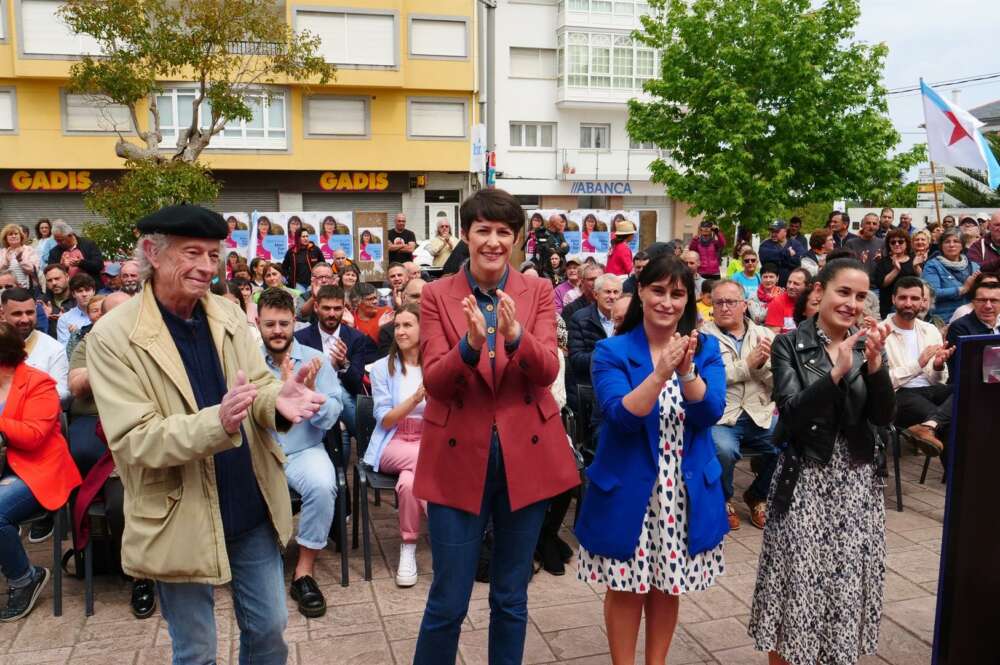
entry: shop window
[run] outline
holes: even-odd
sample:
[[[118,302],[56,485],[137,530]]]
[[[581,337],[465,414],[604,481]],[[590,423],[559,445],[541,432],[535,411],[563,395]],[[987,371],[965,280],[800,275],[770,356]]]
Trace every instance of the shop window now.
[[[112,103],[105,97],[90,95],[65,93],[63,97],[64,127],[65,132],[82,132],[131,133],[133,128],[129,110],[126,106]]]
[[[557,76],[556,63],[556,49],[510,47],[510,76],[521,78],[553,78]]]
[[[98,56],[101,52],[99,44],[91,36],[74,33],[57,13],[62,3],[58,0],[21,0],[22,51],[27,55],[59,55],[76,56],[88,54]]]
[[[251,120],[232,120],[227,122],[223,131],[212,138],[209,149],[246,149],[287,150],[286,107],[284,92],[260,92],[247,93],[246,100],[253,113]],[[160,115],[162,138],[161,147],[175,146],[179,132],[191,127],[194,112],[197,112],[199,126],[207,130],[211,122],[212,112],[210,104],[207,100],[202,101],[197,110],[193,106],[197,91],[192,88],[171,88],[157,96],[157,104]]]
[[[463,139],[467,136],[468,114],[465,100],[442,100],[425,98],[425,99],[409,99],[408,126],[408,135],[413,138],[452,139]]]
[[[396,16],[392,13],[366,13],[359,11],[311,11],[299,11],[296,15],[296,30],[306,30],[322,39],[319,52],[327,62],[340,65],[387,67],[397,67],[397,39]]]
[[[555,123],[536,123],[510,122],[510,147],[537,148],[553,148],[555,144]]]
[[[468,24],[466,18],[422,17],[410,17],[409,44],[409,53],[411,57],[451,58],[462,59],[468,57]]]
[[[310,97],[307,101],[306,111],[307,135],[318,136],[361,138],[369,136],[370,128],[369,98],[365,97]]]

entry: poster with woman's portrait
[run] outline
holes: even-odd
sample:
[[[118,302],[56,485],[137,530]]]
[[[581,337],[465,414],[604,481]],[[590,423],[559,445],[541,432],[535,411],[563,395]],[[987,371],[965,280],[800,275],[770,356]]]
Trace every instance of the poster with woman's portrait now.
[[[603,217],[607,222],[607,229],[611,238],[613,239],[616,226],[619,222],[624,221],[631,222],[636,232],[631,238],[628,245],[633,255],[639,250],[639,243],[640,215],[638,210],[608,210],[601,211]]]
[[[228,226],[228,235],[224,241],[224,245],[226,252],[235,251],[244,258],[248,258],[248,249],[250,241],[250,214],[243,212],[228,212],[223,214]]]
[[[289,214],[280,212],[254,212],[252,216],[253,220],[249,250],[251,254],[250,258],[259,258],[273,262],[281,263],[288,250],[288,238],[286,234],[286,225]]]
[[[548,221],[552,215],[565,214],[565,210],[555,209],[535,209],[526,211],[527,221],[523,245],[526,259],[530,259],[534,256],[536,247],[536,236],[535,231],[540,228],[548,228]],[[577,225],[568,221],[563,231],[564,238],[569,246],[568,254],[571,255],[580,253],[580,236]]]
[[[602,262],[606,259],[610,241],[607,223],[601,210],[584,209],[570,211],[569,216],[570,220],[578,226],[580,235],[580,248],[579,255],[583,257],[591,256]]]
[[[314,241],[321,250],[327,261],[332,261],[334,251],[341,248],[350,259],[354,260],[353,213],[349,211],[336,212],[336,211],[304,213],[304,221],[311,228],[315,228],[317,236]]]
[[[285,225],[287,233],[289,248],[298,244],[300,231],[305,230],[309,233],[310,239],[313,243],[318,245],[318,236],[315,225],[307,221],[307,213],[288,213]]]
[[[358,246],[359,250],[358,257],[358,261],[370,261],[378,263],[383,260],[384,250],[382,237],[383,231],[380,227],[360,227],[358,230]]]

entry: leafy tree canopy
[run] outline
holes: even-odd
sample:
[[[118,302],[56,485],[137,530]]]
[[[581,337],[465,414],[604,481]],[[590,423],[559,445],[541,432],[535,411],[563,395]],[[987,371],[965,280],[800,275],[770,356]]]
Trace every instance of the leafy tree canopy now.
[[[945,191],[968,207],[978,207],[985,208],[1000,207],[1000,187],[996,190],[989,190],[987,174],[981,171],[970,169],[961,168],[959,169],[968,179],[949,176],[945,186]],[[985,136],[995,155],[1000,155],[1000,135],[994,134],[987,134]]]
[[[860,12],[858,0],[828,0],[816,9],[809,0],[651,0],[652,15],[643,18],[643,28],[634,37],[661,51],[661,77],[645,83],[652,101],[631,100],[628,131],[635,140],[652,141],[670,155],[652,164],[653,181],[664,183],[670,195],[693,204],[693,211],[725,225],[737,222],[758,231],[782,211],[809,203],[842,199],[881,199],[900,186],[904,172],[923,158],[922,146],[890,157],[900,138],[887,116],[886,92],[880,81],[887,50],[884,44],[870,46],[852,41]]]
[[[71,68],[71,89],[95,95],[130,109],[133,134],[120,132],[115,152],[124,159],[162,162],[170,160],[196,161],[209,142],[231,120],[251,120],[253,113],[245,93],[287,80],[326,84],[336,72],[318,52],[321,39],[306,32],[296,33],[286,22],[282,4],[267,0],[67,0],[60,11],[63,19],[75,32],[92,36],[101,47],[101,56],[85,56]],[[159,149],[162,136],[156,97],[164,80],[193,81],[196,87],[189,128],[179,132],[176,145],[165,153]],[[140,118],[148,110],[150,118],[148,124]]]

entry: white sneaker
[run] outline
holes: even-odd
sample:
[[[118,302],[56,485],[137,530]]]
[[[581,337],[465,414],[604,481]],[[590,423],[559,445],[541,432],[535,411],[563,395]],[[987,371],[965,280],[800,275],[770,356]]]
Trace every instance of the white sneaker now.
[[[418,577],[416,558],[416,543],[402,543],[400,549],[400,555],[399,564],[396,577],[396,584],[400,587],[411,587],[416,584]]]

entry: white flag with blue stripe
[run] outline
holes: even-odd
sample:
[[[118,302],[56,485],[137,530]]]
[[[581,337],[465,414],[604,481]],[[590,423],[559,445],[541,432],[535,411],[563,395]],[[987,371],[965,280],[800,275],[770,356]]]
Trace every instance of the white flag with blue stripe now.
[[[979,129],[984,124],[965,110],[944,99],[921,79],[921,87],[930,160],[936,164],[967,168],[987,172],[989,185],[993,189],[1000,187],[1000,166],[989,145]]]

